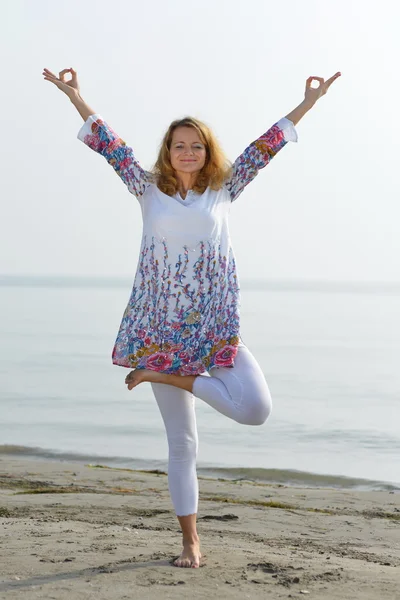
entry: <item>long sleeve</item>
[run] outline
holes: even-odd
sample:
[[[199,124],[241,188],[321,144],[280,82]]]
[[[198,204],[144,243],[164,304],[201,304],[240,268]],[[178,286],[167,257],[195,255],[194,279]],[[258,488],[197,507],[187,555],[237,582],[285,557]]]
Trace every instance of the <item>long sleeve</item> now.
[[[152,182],[152,174],[144,170],[137,161],[132,150],[111,128],[101,117],[99,114],[94,114],[88,118],[79,131],[77,137],[81,141],[93,150],[103,156],[121,178],[130,192],[138,198],[144,193],[146,189]]]
[[[258,139],[251,143],[237,159],[234,163],[231,175],[225,184],[233,202],[239,196],[244,189],[256,176],[260,169],[264,168],[277,153],[290,141],[297,142],[297,133],[292,122],[286,118],[282,118]]]

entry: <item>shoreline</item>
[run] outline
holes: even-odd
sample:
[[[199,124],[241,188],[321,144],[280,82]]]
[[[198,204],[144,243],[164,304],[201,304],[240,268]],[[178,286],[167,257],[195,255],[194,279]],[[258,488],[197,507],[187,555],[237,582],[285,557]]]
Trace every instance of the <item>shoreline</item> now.
[[[304,488],[343,489],[362,491],[391,491],[400,492],[400,483],[392,481],[380,481],[367,479],[359,477],[334,474],[327,474],[289,469],[218,466],[198,464],[197,469],[199,478],[207,478],[230,481],[251,481],[259,483],[276,484],[297,488]],[[127,457],[94,455],[19,445],[15,444],[0,444],[0,459],[7,456],[29,460],[37,460],[71,462],[83,465],[88,464],[104,468],[125,469],[133,471],[150,471],[158,470],[166,472],[167,466],[167,461],[138,459]]]
[[[199,532],[205,557],[204,566],[198,570],[173,568],[170,563],[180,552],[180,534],[169,496],[167,477],[159,472],[84,465],[77,462],[30,458],[0,454],[0,524],[4,533],[0,539],[1,564],[0,597],[38,599],[54,597],[61,600],[73,597],[115,600],[132,597],[133,590],[144,600],[162,595],[166,598],[180,598],[192,595],[197,598],[273,598],[301,597],[305,593],[328,600],[383,599],[393,600],[399,597],[398,586],[400,575],[400,493],[393,491],[364,491],[322,488],[302,488],[270,483],[200,478]]]

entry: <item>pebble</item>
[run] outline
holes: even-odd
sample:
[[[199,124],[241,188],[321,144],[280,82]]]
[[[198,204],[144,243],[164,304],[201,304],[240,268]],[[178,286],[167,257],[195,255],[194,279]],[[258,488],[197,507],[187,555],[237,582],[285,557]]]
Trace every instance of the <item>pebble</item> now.
[[[300,590],[300,594],[309,594],[310,592],[306,590]]]
[[[123,531],[126,531],[130,532],[132,530],[130,528],[125,526],[124,528],[123,526]]]

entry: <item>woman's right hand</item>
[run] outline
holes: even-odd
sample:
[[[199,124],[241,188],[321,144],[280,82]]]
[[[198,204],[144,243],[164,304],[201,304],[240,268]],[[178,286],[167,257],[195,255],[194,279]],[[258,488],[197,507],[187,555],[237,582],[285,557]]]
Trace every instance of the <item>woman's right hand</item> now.
[[[43,73],[44,79],[51,82],[55,85],[71,99],[74,96],[78,95],[80,91],[79,85],[77,77],[77,73],[73,68],[65,69],[60,72],[58,77],[46,68],[44,68]],[[71,73],[71,79],[66,81],[65,77],[67,73]]]

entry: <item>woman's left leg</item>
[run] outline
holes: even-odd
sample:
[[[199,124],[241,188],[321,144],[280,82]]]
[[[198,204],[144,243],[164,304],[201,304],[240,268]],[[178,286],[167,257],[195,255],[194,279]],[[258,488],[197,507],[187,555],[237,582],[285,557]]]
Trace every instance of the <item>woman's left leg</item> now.
[[[226,367],[215,367],[210,370],[210,377],[198,376],[193,383],[192,391],[195,396],[204,401],[219,412],[241,424],[258,426],[264,423],[270,414],[272,407],[271,395],[265,378],[260,366],[248,348],[240,344],[235,360],[234,368]]]
[[[268,386],[259,364],[246,346],[240,344],[235,360],[234,368],[224,367],[215,367],[211,369],[210,375],[184,376],[146,370],[132,371],[125,380],[130,390],[143,381],[167,384],[191,392],[219,412],[241,424],[254,425],[261,425],[267,420],[272,408],[272,401]]]

